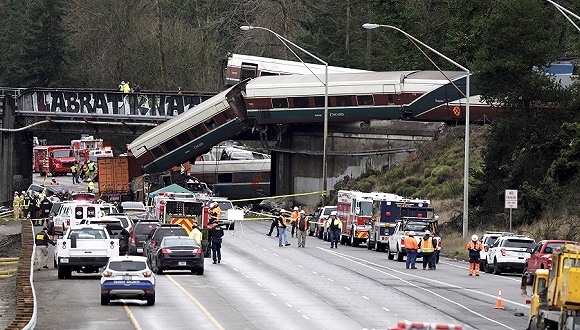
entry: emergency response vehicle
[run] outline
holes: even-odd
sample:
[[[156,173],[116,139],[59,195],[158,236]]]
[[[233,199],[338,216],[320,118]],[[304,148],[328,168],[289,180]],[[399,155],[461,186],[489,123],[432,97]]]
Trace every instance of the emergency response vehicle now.
[[[88,136],[77,140],[72,140],[70,146],[73,150],[76,161],[81,164],[86,162],[90,159],[91,151],[96,150],[103,150],[103,154],[107,155],[109,153],[112,157],[112,152],[110,147],[105,147],[103,139],[96,139],[92,136]],[[93,159],[95,159],[95,153],[93,153]]]
[[[337,216],[342,222],[342,230],[340,242],[343,245],[347,243],[352,246],[356,246],[367,241],[368,237],[370,221],[373,214],[373,202],[372,193],[365,193],[358,191],[351,191],[339,190],[337,204]]]
[[[406,251],[404,243],[410,231],[415,232],[415,238],[419,241],[427,231],[434,233],[438,243],[438,250],[441,246],[441,239],[438,233],[438,222],[439,216],[435,215],[433,208],[422,206],[414,206],[412,204],[404,204],[400,205],[400,217],[397,218],[393,234],[389,236],[387,248],[386,246],[389,261],[396,257],[397,261],[403,261],[404,256],[406,256]],[[421,253],[418,253],[417,257],[420,258],[422,257]]]
[[[430,206],[430,200],[418,199],[410,199],[391,193],[373,193],[374,208],[373,217],[369,229],[369,239],[367,245],[369,250],[374,248],[377,252],[384,252],[388,244],[389,237],[394,233],[397,220],[405,213],[409,213],[404,208],[413,207],[418,207],[422,208]]]
[[[70,168],[75,162],[73,151],[70,146],[62,145],[51,145],[49,146],[35,146],[33,149],[33,172],[38,173],[42,176],[45,176],[49,172],[52,176],[61,175],[65,175],[71,171]]]
[[[153,204],[153,211],[154,217],[163,223],[178,224],[182,226],[189,234],[193,228],[193,222],[198,223],[198,228],[202,233],[202,240],[201,244],[205,257],[209,257],[210,253],[208,236],[209,232],[208,224],[209,220],[209,208],[193,194],[184,193],[160,192],[154,197]]]

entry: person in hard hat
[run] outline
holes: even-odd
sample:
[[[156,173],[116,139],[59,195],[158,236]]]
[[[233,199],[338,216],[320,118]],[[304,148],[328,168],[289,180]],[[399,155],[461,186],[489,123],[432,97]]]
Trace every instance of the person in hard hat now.
[[[300,216],[299,212],[299,208],[295,206],[290,216],[291,232],[291,237],[294,237],[296,228],[296,223],[297,221]],[[297,236],[298,236],[297,232],[296,235]]]
[[[20,219],[21,215],[21,200],[19,195],[17,191],[14,192],[13,203],[13,210],[15,219]]]
[[[404,244],[406,252],[406,269],[416,269],[415,263],[416,261],[417,253],[419,246],[418,248],[418,243],[416,239],[415,238],[415,232],[413,231],[409,231],[408,236],[409,237],[405,238]]]
[[[467,244],[466,248],[469,252],[469,276],[476,275],[474,276],[479,276],[480,268],[480,252],[483,248],[482,243],[478,241],[478,236],[474,234],[471,238],[471,241]]]
[[[418,244],[419,246],[419,250],[422,256],[422,260],[423,270],[427,269],[432,270],[431,260],[433,256],[435,249],[435,245],[432,240],[430,231],[426,231],[424,235],[420,240]]]
[[[88,180],[87,189],[88,192],[93,192],[95,188],[94,182],[89,178]]]
[[[332,211],[329,217],[326,221],[325,225],[328,231],[329,239],[331,244],[330,248],[337,248],[338,243],[340,238],[342,226],[342,222],[341,221],[337,216],[337,211]]]
[[[210,218],[209,223],[216,223],[216,225],[219,221],[221,213],[221,208],[220,208],[218,203],[216,202],[212,202],[210,205]]]
[[[32,201],[32,199],[30,195],[23,191],[22,194],[21,198],[23,202],[22,203],[23,214],[23,218],[30,218],[31,214],[30,213],[30,209]]]
[[[56,178],[52,178],[51,183],[51,185],[56,186],[54,185],[59,185],[58,180],[57,182]]]
[[[304,210],[299,211],[299,216],[296,222],[297,232],[298,243],[298,247],[305,247],[306,235],[306,233],[308,229],[308,219]]]
[[[290,212],[287,211],[283,209],[280,210],[280,216],[276,219],[278,219],[278,227],[279,235],[278,239],[280,247],[284,246],[288,246],[292,244],[288,243],[286,231],[287,226],[287,222],[286,217],[290,215]]]
[[[80,183],[79,178],[79,168],[77,164],[75,163],[70,167],[71,171],[72,179],[73,182],[71,183],[75,184]]]
[[[202,233],[201,232],[198,228],[197,222],[193,222],[191,232],[189,233],[189,237],[193,238],[198,244],[199,245],[201,246],[202,237]]]
[[[435,250],[431,258],[431,268],[436,271],[436,267],[438,260],[441,248],[440,244],[439,246],[440,239],[439,239],[436,237],[434,232],[430,232],[432,233],[430,234]]]

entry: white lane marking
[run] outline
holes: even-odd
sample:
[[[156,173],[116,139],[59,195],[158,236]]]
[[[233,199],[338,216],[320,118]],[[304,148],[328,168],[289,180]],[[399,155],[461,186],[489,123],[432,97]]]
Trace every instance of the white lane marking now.
[[[369,300],[371,299],[363,295],[363,298],[367,300]]]
[[[384,271],[376,267],[385,268],[393,272],[404,274],[410,278],[409,274],[374,263],[364,259],[346,255],[336,252],[327,250],[323,248],[316,247],[321,250],[359,265],[376,271],[396,279],[408,285],[427,292],[453,304],[458,306],[475,315],[510,330],[517,330],[507,325],[492,319],[473,310],[464,305],[461,304],[443,296],[429,289],[421,287],[418,285],[393,274]],[[457,286],[434,280],[431,281],[443,284],[456,288],[462,288]],[[420,277],[418,276],[412,275],[415,277]],[[375,267],[369,266],[371,265],[375,266]],[[421,277],[419,278],[426,279]]]
[[[306,319],[306,320],[310,320],[306,315],[302,315],[302,317]]]
[[[328,280],[333,282],[334,280],[330,278],[327,278]]]
[[[255,283],[259,286],[262,287],[262,284],[260,283]]]
[[[319,275],[318,274],[318,273],[314,271],[313,270],[313,274]]]
[[[390,312],[390,310],[388,308],[384,307],[381,308],[388,312]]]
[[[301,265],[298,265],[298,267],[303,268],[305,268]]]
[[[268,250],[266,248],[262,248],[262,250],[267,252]]]
[[[278,296],[273,292],[271,292],[270,291],[271,295],[276,296]]]
[[[482,275],[489,276],[495,276],[506,280],[513,281],[520,283],[521,283],[521,278],[508,277],[499,275],[495,275],[486,273],[483,271],[482,270]],[[442,262],[439,263],[442,264],[457,268],[465,270],[468,270],[469,268],[465,266],[458,265],[450,263]]]
[[[292,305],[288,303],[285,304],[290,308],[292,308]]]
[[[350,291],[352,290],[348,287],[344,287],[345,289]]]

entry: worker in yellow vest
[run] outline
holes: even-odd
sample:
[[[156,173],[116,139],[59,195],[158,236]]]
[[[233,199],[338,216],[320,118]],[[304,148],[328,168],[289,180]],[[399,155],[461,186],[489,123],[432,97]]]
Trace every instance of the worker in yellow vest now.
[[[432,238],[429,231],[426,231],[424,235],[419,242],[419,251],[422,255],[423,265],[423,270],[427,269],[432,270],[431,259],[433,255],[435,250],[435,246]]]

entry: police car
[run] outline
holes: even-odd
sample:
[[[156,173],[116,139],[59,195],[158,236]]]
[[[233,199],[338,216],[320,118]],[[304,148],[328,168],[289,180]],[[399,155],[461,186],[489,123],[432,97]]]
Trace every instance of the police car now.
[[[525,235],[505,235],[498,238],[491,247],[488,252],[487,259],[487,263],[484,270],[488,273],[492,273],[498,275],[504,272],[517,272],[521,273],[524,269],[526,259],[530,257],[530,251],[535,245],[535,240]]]
[[[147,305],[151,306],[155,304],[155,276],[149,267],[146,258],[141,256],[120,256],[110,258],[105,269],[102,274],[101,281],[101,305],[108,305],[111,300],[122,299],[138,299],[147,301]]]

